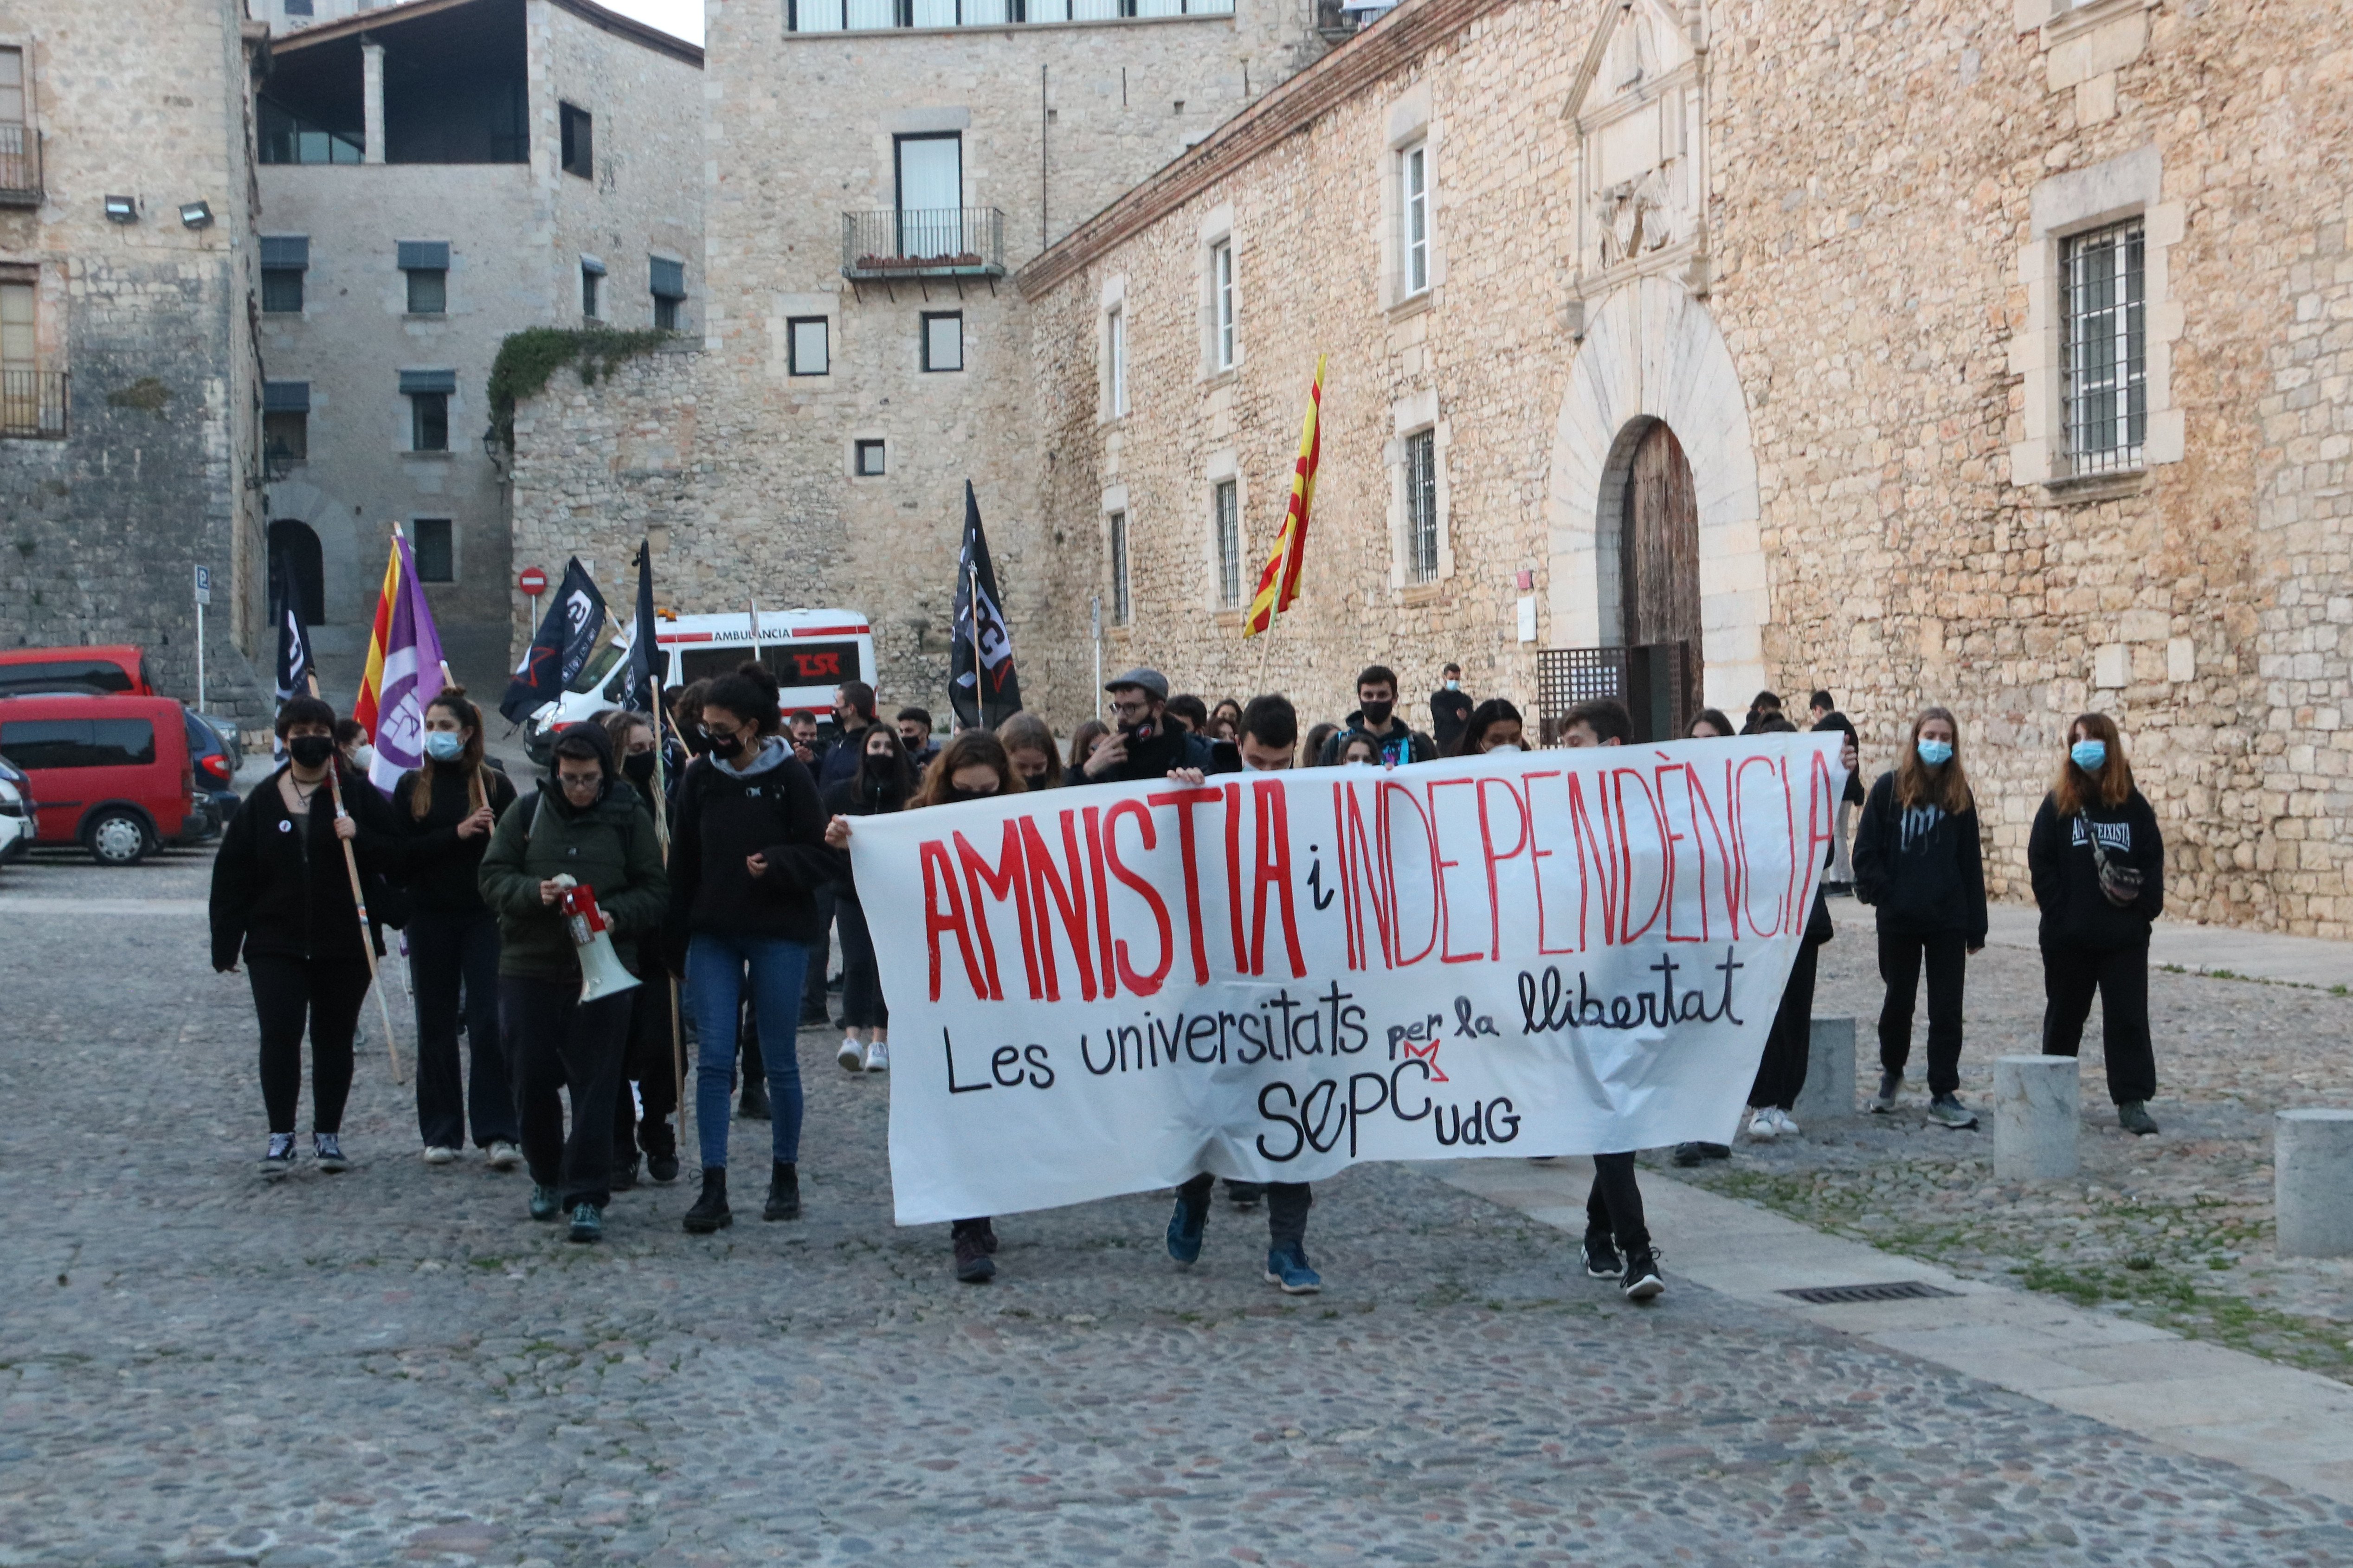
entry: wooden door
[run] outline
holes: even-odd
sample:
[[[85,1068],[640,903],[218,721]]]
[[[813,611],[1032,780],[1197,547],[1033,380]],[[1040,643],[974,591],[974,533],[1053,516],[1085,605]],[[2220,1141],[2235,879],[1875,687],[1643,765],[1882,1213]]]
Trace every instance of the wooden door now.
[[[1624,532],[1621,547],[1624,642],[1630,646],[1680,643],[1685,645],[1683,710],[1688,710],[1701,690],[1702,636],[1698,536],[1694,477],[1679,440],[1664,423],[1655,423],[1643,434],[1632,458],[1623,512]]]

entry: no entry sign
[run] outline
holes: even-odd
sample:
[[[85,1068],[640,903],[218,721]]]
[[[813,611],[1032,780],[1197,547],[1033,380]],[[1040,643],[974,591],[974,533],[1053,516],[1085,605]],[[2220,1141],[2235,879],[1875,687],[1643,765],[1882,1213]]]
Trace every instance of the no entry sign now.
[[[535,597],[543,593],[547,587],[548,580],[544,572],[536,566],[524,568],[518,576],[518,585],[520,590],[529,595]]]

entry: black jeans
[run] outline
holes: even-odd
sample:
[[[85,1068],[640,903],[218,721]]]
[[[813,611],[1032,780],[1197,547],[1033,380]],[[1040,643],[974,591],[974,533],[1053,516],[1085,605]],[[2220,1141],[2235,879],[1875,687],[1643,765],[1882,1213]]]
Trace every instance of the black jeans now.
[[[860,902],[854,897],[837,897],[835,907],[844,965],[842,1023],[847,1027],[872,1028],[888,1026],[888,1012],[880,983],[878,960]]]
[[[1811,1008],[1815,992],[1820,942],[1802,942],[1768,1036],[1748,1098],[1751,1108],[1771,1107],[1789,1110],[1804,1086],[1810,1063]]]
[[[811,892],[819,920],[819,934],[809,942],[810,961],[803,985],[802,1018],[813,1022],[821,1019],[831,1021],[828,1003],[828,972],[830,963],[828,932],[833,927],[837,910],[837,893],[831,886],[820,886]]]
[[[358,1016],[371,981],[364,959],[328,960],[262,954],[248,956],[246,963],[259,1028],[259,1073],[271,1133],[294,1133],[301,1085],[301,1047],[307,1020],[311,1039],[314,1131],[337,1134],[353,1079],[354,1037]]]
[[[1596,1173],[1587,1205],[1588,1239],[1608,1236],[1628,1258],[1651,1248],[1651,1240],[1636,1174],[1636,1153],[1630,1152],[1592,1155]]]
[[[1271,1182],[1264,1184],[1271,1249],[1302,1246],[1313,1199],[1311,1184]],[[1206,1207],[1210,1204],[1215,1177],[1201,1173],[1181,1184],[1177,1190],[1181,1199],[1190,1205]]]
[[[2112,1102],[2120,1105],[2154,1098],[2158,1083],[2148,1017],[2147,993],[2147,949],[2045,948],[2042,948],[2047,999],[2042,1054],[2076,1056],[2095,991],[2102,1005],[2104,1052]]]
[[[524,1158],[535,1184],[556,1187],[565,1209],[585,1202],[602,1209],[608,1201],[613,1144],[613,1100],[619,1084],[633,993],[621,993],[582,1005],[577,984],[502,974],[498,984],[503,1037],[514,1078]],[[571,1123],[568,1137],[560,1089],[569,1091]]]
[[[471,1102],[473,1144],[484,1149],[493,1142],[520,1141],[511,1083],[498,1023],[498,966],[500,945],[496,915],[485,909],[469,913],[415,912],[406,931],[417,1026],[417,1101],[420,1135],[426,1147],[460,1148],[466,1143],[466,1111]],[[461,1075],[458,1037],[461,988],[471,1064],[470,1075]]]
[[[616,1091],[614,1112],[614,1157],[617,1164],[627,1164],[639,1156],[676,1155],[676,1131],[670,1119],[676,1110],[679,1066],[673,1055],[670,985],[666,973],[649,957],[645,982],[629,993],[630,1012],[621,1079]],[[635,1100],[628,1089],[632,1080],[639,1087]]]
[[[1879,969],[1887,988],[1878,1026],[1883,1068],[1901,1074],[1909,1058],[1915,1005],[1924,963],[1926,972],[1929,1026],[1926,1049],[1929,1089],[1935,1097],[1957,1091],[1963,1032],[1963,1001],[1968,940],[1964,932],[1951,931],[1921,935],[1882,931],[1878,933]]]

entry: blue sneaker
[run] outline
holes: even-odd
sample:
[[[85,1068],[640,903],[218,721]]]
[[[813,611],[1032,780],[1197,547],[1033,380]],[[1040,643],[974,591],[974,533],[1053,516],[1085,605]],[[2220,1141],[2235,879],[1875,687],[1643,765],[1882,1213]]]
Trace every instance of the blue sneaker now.
[[[557,1215],[560,1208],[560,1197],[554,1187],[534,1184],[529,1200],[529,1215],[534,1220],[543,1222],[553,1221]]]
[[[1166,1245],[1169,1255],[1176,1261],[1188,1265],[1197,1261],[1201,1252],[1209,1206],[1206,1201],[1196,1205],[1180,1194],[1166,1230]]]
[[[568,1239],[576,1243],[595,1243],[602,1238],[601,1210],[593,1204],[582,1202],[572,1209]]]
[[[1293,1244],[1288,1247],[1271,1249],[1268,1257],[1265,1278],[1286,1294],[1300,1295],[1317,1293],[1321,1288],[1320,1275],[1310,1267],[1303,1245]]]

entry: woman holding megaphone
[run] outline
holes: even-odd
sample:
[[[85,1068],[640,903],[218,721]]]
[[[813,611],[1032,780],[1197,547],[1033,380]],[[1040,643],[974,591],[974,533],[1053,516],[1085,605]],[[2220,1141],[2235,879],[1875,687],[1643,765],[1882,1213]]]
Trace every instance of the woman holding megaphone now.
[[[636,793],[618,776],[608,735],[600,725],[587,721],[565,728],[554,744],[550,782],[500,817],[482,863],[480,889],[500,923],[499,993],[502,1037],[514,1083],[523,1155],[534,1184],[529,1207],[533,1219],[549,1220],[568,1210],[573,1241],[597,1241],[610,1192],[614,1112],[637,978],[627,965],[638,943],[612,942],[658,929],[668,904],[669,885],[653,822]],[[558,1088],[569,1089],[571,1125],[567,1137]]]

